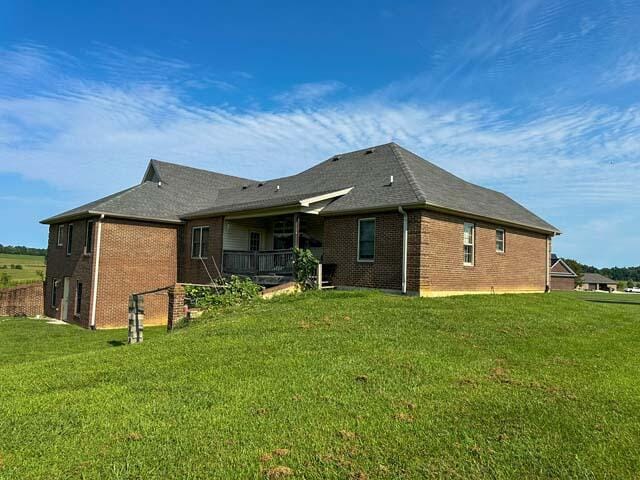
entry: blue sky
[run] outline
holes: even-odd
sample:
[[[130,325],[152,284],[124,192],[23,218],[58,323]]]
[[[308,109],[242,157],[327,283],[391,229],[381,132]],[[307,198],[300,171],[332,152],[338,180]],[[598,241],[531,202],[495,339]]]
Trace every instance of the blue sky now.
[[[139,182],[150,157],[253,178],[267,178],[295,173],[331,155],[393,140],[468,180],[505,192],[566,232],[553,242],[556,253],[599,266],[640,265],[640,4],[636,0],[477,2],[234,2],[229,6],[210,2],[37,2],[8,0],[0,4],[0,243],[45,246],[47,231],[37,220]]]

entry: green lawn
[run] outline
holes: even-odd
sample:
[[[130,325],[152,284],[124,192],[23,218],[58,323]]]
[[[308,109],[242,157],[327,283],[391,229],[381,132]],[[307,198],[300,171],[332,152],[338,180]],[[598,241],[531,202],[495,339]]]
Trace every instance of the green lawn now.
[[[480,296],[434,299],[412,299],[366,292],[317,292],[231,309],[168,335],[160,328],[145,330],[145,344],[128,346],[124,330],[91,332],[71,326],[47,325],[43,320],[0,320],[0,479],[107,478],[111,479],[362,478],[637,478],[640,465],[640,295],[635,303],[600,303],[620,295],[575,294]]]
[[[46,269],[44,256],[38,256],[0,253],[0,275],[7,273],[12,284],[28,283],[31,281],[36,281],[41,280],[37,272],[41,271],[44,273]],[[11,265],[21,265],[23,269],[18,269],[10,268]],[[7,268],[1,268],[5,266]]]

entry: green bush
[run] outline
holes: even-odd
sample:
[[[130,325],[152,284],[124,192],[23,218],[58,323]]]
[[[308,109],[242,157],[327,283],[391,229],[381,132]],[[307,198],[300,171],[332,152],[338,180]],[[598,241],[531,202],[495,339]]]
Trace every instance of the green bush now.
[[[185,292],[192,306],[205,309],[242,304],[253,300],[258,297],[263,288],[247,278],[236,276],[232,276],[217,286],[185,286]]]
[[[2,272],[4,273],[0,274],[0,288],[4,288],[9,287],[10,283],[10,277],[7,272]]]
[[[305,289],[313,288],[314,284],[312,277],[316,275],[319,262],[310,250],[305,249],[293,248],[294,258],[294,273],[296,281]]]

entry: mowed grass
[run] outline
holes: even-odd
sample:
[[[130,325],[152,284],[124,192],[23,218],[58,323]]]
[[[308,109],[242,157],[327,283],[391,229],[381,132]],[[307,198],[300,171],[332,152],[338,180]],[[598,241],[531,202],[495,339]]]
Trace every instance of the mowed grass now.
[[[21,255],[15,254],[6,254],[0,253],[0,267],[5,266],[7,268],[0,268],[0,274],[7,272],[12,283],[19,284],[33,282],[41,280],[37,272],[41,271],[45,273],[46,269],[44,256]],[[22,265],[23,269],[13,269],[9,267],[12,265]]]
[[[315,292],[228,310],[168,335],[161,329],[147,329],[143,345],[112,346],[126,340],[126,330],[90,332],[71,326],[52,326],[38,320],[0,320],[0,478],[220,479],[237,478],[638,478],[640,458],[640,303],[600,303],[584,301],[595,295],[574,294],[478,296],[421,300],[364,292]]]

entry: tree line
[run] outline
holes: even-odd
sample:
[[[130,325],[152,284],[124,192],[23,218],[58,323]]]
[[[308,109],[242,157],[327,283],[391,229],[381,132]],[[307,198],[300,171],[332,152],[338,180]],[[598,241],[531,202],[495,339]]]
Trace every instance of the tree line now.
[[[4,245],[0,244],[0,254],[19,254],[24,255],[45,256],[47,252],[47,249],[29,247],[23,246],[18,246]]]
[[[640,282],[640,266],[632,267],[613,267],[599,268],[581,263],[574,259],[565,259],[564,260],[577,275],[581,276],[585,273],[598,273],[619,282],[626,282],[631,281],[636,282]]]

